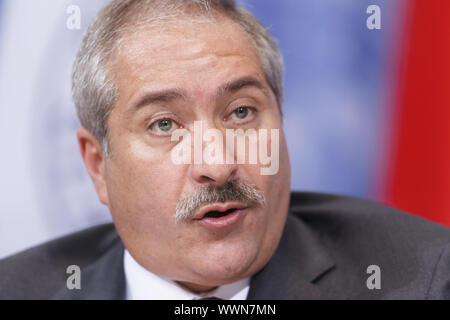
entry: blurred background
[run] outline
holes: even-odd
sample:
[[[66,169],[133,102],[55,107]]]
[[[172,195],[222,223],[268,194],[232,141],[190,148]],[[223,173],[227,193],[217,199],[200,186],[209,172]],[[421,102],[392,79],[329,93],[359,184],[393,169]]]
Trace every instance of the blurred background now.
[[[246,0],[238,2],[259,17],[277,39],[285,58],[286,67],[284,115],[292,166],[292,188],[296,190],[338,193],[375,200],[450,227],[450,132],[450,0]],[[79,126],[70,94],[70,76],[72,63],[85,29],[106,0],[0,0],[0,258],[41,242],[99,223],[110,221],[108,210],[99,203],[92,183],[81,161],[76,140],[76,131]],[[381,29],[368,29],[367,21],[374,12],[366,13],[370,4],[380,7]],[[80,29],[68,27],[67,22],[74,13],[74,4],[81,11]]]

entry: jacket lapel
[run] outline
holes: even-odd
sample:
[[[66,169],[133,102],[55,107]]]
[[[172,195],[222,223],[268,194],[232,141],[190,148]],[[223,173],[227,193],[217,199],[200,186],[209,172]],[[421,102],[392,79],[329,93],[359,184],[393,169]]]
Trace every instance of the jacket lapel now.
[[[73,300],[116,300],[125,299],[126,291],[125,277],[123,263],[124,247],[118,235],[117,239],[111,247],[106,251],[104,255],[94,262],[81,270],[81,290],[69,290],[65,286],[59,290],[57,294],[51,299],[64,300],[68,299]]]
[[[264,300],[273,299],[317,299],[326,298],[324,292],[322,292],[316,281],[334,268],[335,264],[333,260],[321,243],[318,238],[299,218],[292,217],[289,213],[283,234],[278,247],[274,255],[269,262],[262,270],[252,277],[248,297],[249,300],[258,299]]]

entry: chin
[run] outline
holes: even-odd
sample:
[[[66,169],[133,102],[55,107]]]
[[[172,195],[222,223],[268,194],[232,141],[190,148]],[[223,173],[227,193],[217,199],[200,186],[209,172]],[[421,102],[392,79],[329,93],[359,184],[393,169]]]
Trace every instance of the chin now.
[[[258,251],[255,248],[251,249],[247,246],[243,246],[239,248],[229,248],[226,250],[219,251],[216,249],[210,254],[204,254],[202,260],[197,260],[194,269],[196,276],[201,282],[199,280],[198,283],[204,285],[218,286],[234,282],[247,277],[250,276],[258,270],[254,270],[258,267],[255,263],[257,262]]]

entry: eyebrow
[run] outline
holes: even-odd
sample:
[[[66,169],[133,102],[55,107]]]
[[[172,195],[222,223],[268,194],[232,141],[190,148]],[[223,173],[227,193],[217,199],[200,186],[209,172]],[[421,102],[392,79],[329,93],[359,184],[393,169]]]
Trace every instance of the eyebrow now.
[[[252,76],[245,76],[247,77],[240,78],[236,80],[231,81],[227,83],[218,90],[217,97],[221,97],[227,94],[231,94],[236,92],[244,88],[249,87],[254,87],[261,90],[266,91],[266,86],[256,78]]]
[[[176,100],[187,100],[187,95],[185,91],[180,89],[174,88],[176,89],[169,89],[155,92],[151,92],[144,95],[127,111],[131,114],[143,107],[151,104],[163,102],[168,103],[172,102]],[[267,87],[261,82],[256,78],[252,76],[247,76],[233,80],[226,83],[218,89],[216,95],[216,100],[228,94],[232,94],[244,88],[249,87],[254,87],[259,89],[263,91],[267,94]]]
[[[130,113],[133,113],[144,106],[151,104],[158,103],[162,102],[167,103],[171,102],[175,100],[186,100],[186,95],[184,91],[179,89],[169,89],[155,92],[151,92],[146,94],[137,101],[129,110]]]

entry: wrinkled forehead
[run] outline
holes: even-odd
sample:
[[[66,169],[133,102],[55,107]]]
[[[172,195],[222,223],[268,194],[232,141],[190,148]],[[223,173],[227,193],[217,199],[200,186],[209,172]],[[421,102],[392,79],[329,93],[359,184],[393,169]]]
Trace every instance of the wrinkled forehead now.
[[[152,63],[156,67],[160,64],[178,60],[187,60],[209,55],[219,56],[244,55],[259,63],[259,58],[254,44],[252,40],[237,23],[227,18],[221,17],[204,17],[206,18],[180,19],[169,19],[147,24],[141,24],[130,32],[131,28],[127,28],[122,38],[111,59],[112,65],[116,67],[126,67],[130,69],[141,68],[146,64]]]
[[[265,82],[265,77],[254,44],[238,24],[226,19],[211,21],[177,21],[172,24],[167,24],[159,26],[151,25],[147,28],[143,28],[125,38],[114,59],[113,73],[119,90],[119,96],[122,96],[121,102],[129,101],[143,89],[162,89],[168,86],[175,86],[180,85],[201,92],[206,95],[213,92],[219,85],[233,77],[242,76],[252,76],[258,78],[261,82]]]

